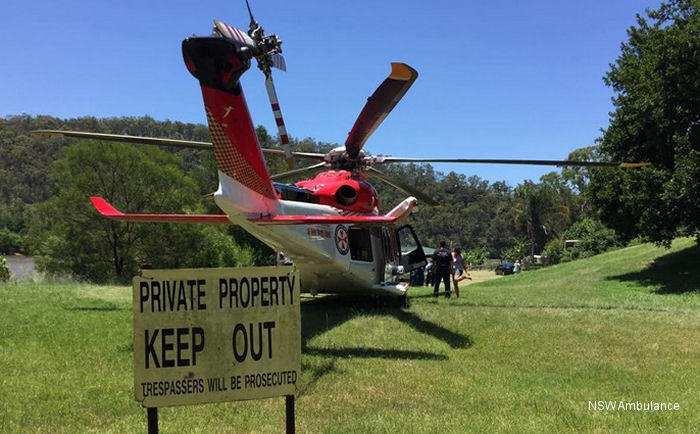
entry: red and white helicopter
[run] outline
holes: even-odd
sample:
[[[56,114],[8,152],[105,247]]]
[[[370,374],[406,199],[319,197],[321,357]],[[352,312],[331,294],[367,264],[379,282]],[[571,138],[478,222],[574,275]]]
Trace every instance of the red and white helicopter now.
[[[35,133],[125,142],[213,149],[218,171],[219,187],[212,197],[225,214],[206,215],[176,214],[124,214],[99,197],[91,198],[95,207],[102,215],[116,220],[150,222],[222,224],[237,224],[278,252],[282,252],[299,269],[303,292],[405,296],[408,285],[403,275],[426,264],[426,257],[414,231],[405,221],[420,201],[428,205],[438,205],[433,199],[400,181],[389,177],[375,167],[386,163],[409,162],[443,162],[583,166],[638,167],[635,163],[535,160],[399,158],[368,155],[362,149],[366,141],[408,90],[418,76],[415,70],[403,63],[392,63],[392,71],[367,101],[348,136],[344,146],[333,149],[328,154],[292,152],[285,128],[271,75],[271,68],[286,69],[281,53],[281,40],[275,35],[266,35],[251,13],[250,28],[247,33],[216,20],[212,36],[186,38],[181,44],[185,65],[200,84],[211,135],[212,143],[67,131],[43,130]],[[253,57],[266,78],[266,88],[277,123],[282,149],[261,149],[239,79],[250,68]],[[368,174],[405,192],[410,196],[385,215],[378,215],[378,195],[367,179]],[[290,170],[272,177],[268,172],[263,153],[284,153]],[[322,169],[326,169],[313,178],[286,185],[276,181]],[[293,170],[293,157],[319,160],[315,165]]]

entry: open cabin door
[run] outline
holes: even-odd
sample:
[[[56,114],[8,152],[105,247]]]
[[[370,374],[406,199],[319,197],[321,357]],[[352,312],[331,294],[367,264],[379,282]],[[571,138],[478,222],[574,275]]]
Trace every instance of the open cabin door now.
[[[404,268],[404,272],[409,272],[415,269],[425,266],[427,263],[425,255],[421,245],[415,233],[410,225],[404,225],[397,229],[396,230],[396,236],[399,242],[400,254],[400,263]]]

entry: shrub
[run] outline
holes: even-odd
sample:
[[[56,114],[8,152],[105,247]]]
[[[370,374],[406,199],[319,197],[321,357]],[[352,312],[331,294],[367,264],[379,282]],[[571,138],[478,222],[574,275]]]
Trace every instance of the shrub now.
[[[559,239],[554,239],[547,243],[543,251],[543,255],[546,265],[554,265],[559,263],[562,259],[564,252],[564,243]]]
[[[509,261],[513,261],[521,259],[526,257],[531,246],[530,240],[524,239],[517,242],[517,244],[507,249],[503,253],[503,259]]]
[[[21,250],[22,239],[20,234],[11,231],[5,228],[0,228],[0,253],[10,254],[20,252]]]
[[[482,248],[477,248],[471,249],[465,253],[463,257],[467,263],[474,265],[482,265],[488,257],[489,254],[487,249],[484,247],[480,247]]]
[[[570,248],[565,250],[562,257],[562,261],[568,261],[591,256],[605,252],[606,250],[619,244],[614,230],[607,228],[598,220],[590,218],[586,218],[573,224],[564,234],[566,239],[576,239],[580,241]]]
[[[0,282],[7,282],[11,279],[11,274],[5,258],[4,256],[0,256]]]

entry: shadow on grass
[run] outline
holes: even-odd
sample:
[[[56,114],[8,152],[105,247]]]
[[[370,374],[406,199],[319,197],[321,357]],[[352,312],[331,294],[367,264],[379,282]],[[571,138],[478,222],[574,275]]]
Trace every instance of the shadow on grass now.
[[[400,350],[392,350],[363,347],[354,348],[350,347],[338,348],[321,348],[307,347],[303,350],[305,354],[327,356],[343,358],[349,358],[353,357],[362,358],[404,359],[419,360],[446,360],[448,356],[422,351]]]
[[[700,245],[696,244],[685,249],[658,257],[641,271],[608,277],[608,279],[626,282],[634,282],[644,286],[658,287],[654,292],[658,294],[680,294],[692,292],[700,293]]]
[[[411,312],[395,307],[389,306],[397,300],[368,297],[351,297],[329,296],[306,301],[301,304],[302,322],[302,350],[304,354],[315,355],[323,355],[333,357],[355,357],[378,358],[401,360],[405,359],[420,360],[447,360],[446,356],[442,354],[419,351],[410,351],[390,348],[386,349],[365,347],[350,348],[346,347],[329,349],[309,347],[308,342],[314,338],[332,329],[357,316],[391,316],[411,327],[418,332],[426,334],[445,342],[453,348],[469,348],[473,343],[471,338],[451,331],[439,325],[423,319]]]
[[[305,375],[310,375],[309,379],[300,383],[299,395],[301,396],[306,395],[323,376],[332,372],[336,371],[335,364],[335,360],[328,361],[325,361],[319,365],[309,363],[305,363],[302,360],[301,371]]]
[[[115,305],[109,304],[111,305],[95,306],[76,306],[66,307],[66,310],[75,311],[97,311],[95,312],[104,311],[106,312],[111,311],[115,311],[128,310],[125,308],[121,308]]]
[[[429,298],[442,299],[446,296],[446,292],[442,291],[437,294],[437,296],[432,292],[424,294],[420,294],[412,295],[409,297],[412,299]],[[451,292],[451,297],[458,298],[454,293],[455,292]]]
[[[454,332],[429,321],[424,320],[413,313],[397,309],[393,313],[394,317],[410,326],[417,331],[426,334],[430,335],[446,343],[451,347],[457,349],[464,349],[472,346],[474,341],[468,336],[462,335]]]

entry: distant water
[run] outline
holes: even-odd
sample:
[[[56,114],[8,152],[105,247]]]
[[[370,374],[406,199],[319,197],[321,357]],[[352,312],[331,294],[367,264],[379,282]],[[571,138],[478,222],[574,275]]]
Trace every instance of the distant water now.
[[[33,258],[28,256],[5,256],[8,265],[12,275],[12,278],[16,280],[22,280],[34,278],[37,276],[36,264]]]

